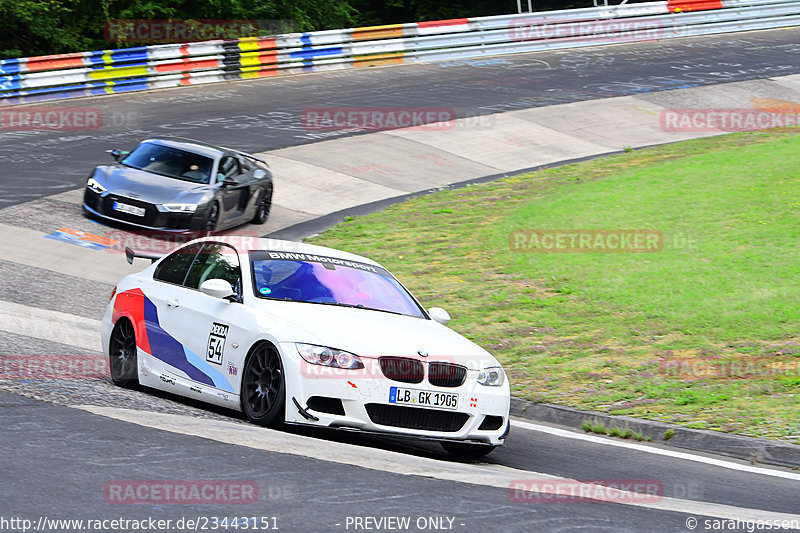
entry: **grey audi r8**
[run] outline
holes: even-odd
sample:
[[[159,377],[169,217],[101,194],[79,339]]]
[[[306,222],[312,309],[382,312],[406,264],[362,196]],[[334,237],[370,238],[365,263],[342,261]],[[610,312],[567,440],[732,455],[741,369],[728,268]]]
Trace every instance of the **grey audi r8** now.
[[[97,166],[88,179],[84,195],[83,210],[89,216],[151,230],[174,232],[223,230],[248,222],[259,224],[264,223],[270,212],[273,189],[272,176],[263,160],[250,154],[197,141],[170,137],[145,139],[129,153],[117,149],[108,151],[116,161],[112,164]]]

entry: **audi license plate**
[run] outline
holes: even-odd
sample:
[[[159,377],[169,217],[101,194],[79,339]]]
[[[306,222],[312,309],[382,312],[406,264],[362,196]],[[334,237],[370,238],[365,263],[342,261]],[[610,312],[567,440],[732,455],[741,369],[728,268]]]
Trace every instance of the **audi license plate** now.
[[[136,216],[144,216],[146,211],[145,208],[135,206],[115,201],[112,206],[114,210]]]
[[[411,389],[402,388],[391,386],[389,397],[389,402],[393,404],[406,405],[425,407],[430,407],[455,410],[458,406],[458,395],[454,393],[448,393]]]

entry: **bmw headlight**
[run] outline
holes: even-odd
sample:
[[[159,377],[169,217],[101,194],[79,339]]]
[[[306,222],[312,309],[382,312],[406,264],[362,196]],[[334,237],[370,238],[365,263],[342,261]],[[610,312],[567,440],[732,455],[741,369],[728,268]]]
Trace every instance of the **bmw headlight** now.
[[[102,185],[95,179],[93,177],[89,177],[87,181],[87,187],[93,191],[97,193],[101,193],[106,191],[107,189]]]
[[[165,209],[170,212],[191,213],[195,212],[197,208],[197,204],[177,203],[170,203],[168,204],[161,204]]]
[[[364,365],[357,355],[347,352],[327,347],[300,343],[295,343],[298,352],[305,361],[312,364],[352,370],[364,368]]]
[[[478,383],[485,386],[499,386],[503,384],[504,380],[504,372],[501,366],[490,367],[480,371],[477,380]]]

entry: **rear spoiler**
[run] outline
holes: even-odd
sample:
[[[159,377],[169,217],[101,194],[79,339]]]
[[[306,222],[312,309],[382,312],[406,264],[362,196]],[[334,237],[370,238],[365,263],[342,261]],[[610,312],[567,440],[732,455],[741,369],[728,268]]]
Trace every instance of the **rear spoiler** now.
[[[133,264],[134,258],[141,258],[150,259],[152,264],[163,256],[163,254],[156,253],[154,252],[136,251],[129,247],[125,247],[125,253],[126,259],[129,264]]]
[[[264,160],[254,155],[237,150],[227,148],[224,149],[235,153],[241,156],[257,161],[262,163],[269,168],[269,164]]]

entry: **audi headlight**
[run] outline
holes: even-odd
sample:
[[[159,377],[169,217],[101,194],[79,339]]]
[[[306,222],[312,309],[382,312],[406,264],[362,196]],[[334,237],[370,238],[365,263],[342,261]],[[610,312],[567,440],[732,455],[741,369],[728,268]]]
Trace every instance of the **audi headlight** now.
[[[327,347],[300,343],[295,343],[297,350],[300,355],[306,362],[317,365],[346,369],[361,369],[365,366],[357,355],[347,352]]]
[[[165,209],[170,212],[193,213],[197,210],[197,204],[177,203],[170,203],[168,204],[161,204]]]
[[[490,367],[480,371],[477,380],[478,383],[485,386],[501,386],[504,381],[504,372],[502,368],[498,366],[496,367]]]
[[[101,193],[106,191],[107,189],[91,176],[87,181],[87,187],[93,191],[97,193]]]

